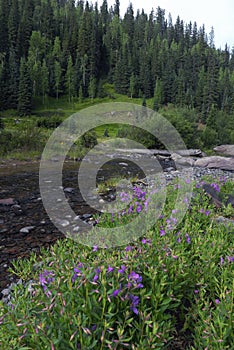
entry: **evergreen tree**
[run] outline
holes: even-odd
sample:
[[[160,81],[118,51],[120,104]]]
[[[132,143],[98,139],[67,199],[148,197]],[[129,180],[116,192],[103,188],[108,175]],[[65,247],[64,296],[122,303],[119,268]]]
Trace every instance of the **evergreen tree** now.
[[[71,101],[75,94],[74,76],[74,69],[72,61],[72,57],[70,55],[68,61],[67,69],[65,77],[65,83],[66,91],[68,95],[69,102],[71,102]]]
[[[54,68],[54,75],[55,83],[56,97],[58,100],[60,90],[60,86],[62,77],[62,71],[61,64],[56,60],[55,59]]]
[[[45,102],[45,98],[47,94],[49,91],[49,71],[47,67],[46,61],[44,58],[43,63],[41,69],[41,85],[42,101],[43,105]]]
[[[18,108],[18,112],[19,116],[23,116],[30,115],[32,110],[32,84],[28,67],[27,63],[25,59],[26,58],[22,58],[20,64],[20,74],[19,89]]]

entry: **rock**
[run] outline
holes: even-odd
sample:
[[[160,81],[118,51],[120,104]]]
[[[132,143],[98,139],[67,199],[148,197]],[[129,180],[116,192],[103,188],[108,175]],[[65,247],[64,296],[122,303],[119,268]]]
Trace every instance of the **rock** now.
[[[222,208],[222,203],[217,191],[213,188],[214,187],[208,184],[205,184],[202,186],[204,190],[212,200],[216,207],[220,208],[221,206]]]
[[[92,216],[92,214],[84,214],[83,213],[82,218],[86,220],[86,219],[90,219]]]
[[[164,169],[165,172],[169,172],[174,171],[174,168],[173,167],[169,167]]]
[[[213,150],[216,152],[221,154],[230,156],[234,156],[234,145],[222,145],[215,147]]]
[[[64,189],[64,192],[70,193],[74,192],[75,189],[73,188],[68,187]]]
[[[171,156],[171,152],[170,152],[166,150],[150,150],[153,155],[158,156],[170,157]]]
[[[36,227],[34,226],[30,226],[26,227],[25,227],[21,229],[20,228],[20,233],[28,233]]]
[[[123,162],[120,162],[119,165],[127,167],[125,166],[128,166],[128,164]]]
[[[0,205],[11,205],[15,204],[15,199],[11,197],[12,198],[0,199]]]
[[[202,167],[213,168],[231,171],[234,171],[234,158],[223,157],[219,156],[209,156],[211,157],[206,157],[199,159],[195,161],[194,166]]]
[[[8,296],[6,295],[10,294],[10,291],[7,287],[5,290],[4,288],[1,292],[4,296]]]
[[[183,157],[180,155],[176,153],[173,153],[171,156],[172,158],[177,164],[187,166],[194,166],[195,160],[189,157]]]
[[[15,204],[15,206],[14,204],[11,208],[14,212],[16,215],[20,215],[24,212],[23,211],[20,205]]]
[[[173,152],[180,155],[184,157],[202,157],[203,155],[202,151],[199,149],[190,149],[186,150],[180,150]]]
[[[216,222],[220,224],[220,223],[225,225],[228,229],[229,228],[234,226],[234,221],[233,219],[229,219],[221,216],[218,217],[213,219],[216,221]]]
[[[226,205],[232,204],[231,205],[234,209],[234,196],[232,195],[228,195],[227,202],[226,200]]]
[[[68,220],[57,219],[57,223],[62,226],[65,227],[69,225],[70,224]]]

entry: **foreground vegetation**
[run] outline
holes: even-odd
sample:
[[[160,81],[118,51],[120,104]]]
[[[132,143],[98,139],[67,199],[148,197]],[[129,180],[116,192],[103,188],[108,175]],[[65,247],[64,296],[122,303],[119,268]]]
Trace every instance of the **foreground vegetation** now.
[[[203,191],[202,183],[194,185],[194,194],[191,205],[182,222],[174,230],[172,224],[176,219],[176,214],[173,208],[178,188],[177,183],[168,185],[167,201],[160,218],[147,234],[123,247],[102,249],[96,245],[92,247],[86,247],[67,239],[59,241],[49,250],[43,250],[39,258],[33,255],[27,260],[15,260],[13,272],[25,282],[31,278],[34,282],[30,288],[21,284],[15,289],[12,295],[11,305],[7,306],[0,302],[0,344],[2,350],[101,349],[188,349],[192,350],[207,349],[232,349],[234,345],[233,323],[234,277],[233,226],[228,227],[217,224],[214,218],[222,214],[234,217],[233,209],[224,207],[216,210]],[[133,189],[134,195],[128,209],[110,218],[103,216],[98,220],[98,225],[120,225],[147,208],[147,200],[144,189]],[[223,199],[234,190],[233,182],[222,177],[218,179],[207,179]]]

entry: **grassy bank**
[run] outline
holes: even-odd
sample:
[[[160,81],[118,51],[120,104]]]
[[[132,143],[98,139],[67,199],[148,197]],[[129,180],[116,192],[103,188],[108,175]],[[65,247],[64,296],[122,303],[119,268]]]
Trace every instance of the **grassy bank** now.
[[[68,102],[67,97],[62,97],[58,99],[48,97],[43,105],[39,99],[34,99],[34,107],[31,116],[22,117],[18,117],[15,110],[2,111],[0,115],[0,157],[3,159],[13,159],[26,160],[34,158],[39,158],[49,137],[55,128],[60,125],[63,121],[74,113],[96,104],[114,102],[126,102],[141,105],[143,99],[129,97],[115,93],[114,98],[104,97],[106,98],[85,99],[82,102],[75,98],[72,102]],[[169,120],[174,125],[189,148],[202,147],[201,132],[198,127],[198,121],[199,117],[194,110],[182,109],[169,105],[160,109],[159,113]],[[101,126],[95,129],[96,137],[99,141],[107,140],[106,131],[109,138],[116,138],[121,127],[116,119],[116,124]],[[85,151],[78,142],[78,147],[73,147],[70,157],[80,157]],[[126,129],[121,133],[127,137],[135,137],[130,130],[126,135]],[[146,102],[148,107],[153,109],[153,100],[149,98]],[[140,141],[138,133],[136,137],[136,141]]]
[[[200,185],[194,183],[194,196],[189,210],[180,224],[174,230],[172,224],[176,219],[176,214],[173,208],[178,189],[176,184],[168,185],[167,200],[160,218],[148,232],[137,240],[119,248],[102,249],[97,246],[87,247],[68,239],[59,241],[49,250],[43,250],[39,258],[40,264],[33,254],[29,260],[20,260],[15,262],[14,273],[25,281],[30,279],[34,280],[31,290],[20,284],[14,291],[10,307],[0,303],[0,345],[2,350],[101,349],[188,349],[192,350],[209,349],[221,350],[234,348],[233,322],[234,278],[233,226],[228,228],[217,224],[213,218],[222,214],[232,216],[234,212],[224,208],[216,209],[204,193]],[[102,216],[97,225],[104,226],[123,225],[123,233],[125,223],[147,209],[145,192],[139,188],[133,191],[133,196],[126,210],[114,215]],[[234,183],[223,178],[212,179],[208,181],[224,197],[234,191]]]

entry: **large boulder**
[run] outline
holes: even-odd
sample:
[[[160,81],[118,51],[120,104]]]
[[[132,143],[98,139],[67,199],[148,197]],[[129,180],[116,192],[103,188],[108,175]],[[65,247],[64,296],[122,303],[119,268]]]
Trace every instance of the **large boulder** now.
[[[234,171],[234,158],[229,157],[215,156],[209,156],[211,157],[206,157],[198,159],[195,161],[194,166],[200,167],[215,168],[225,170]]]
[[[230,156],[234,156],[234,145],[222,145],[215,147],[213,150],[218,153]]]

